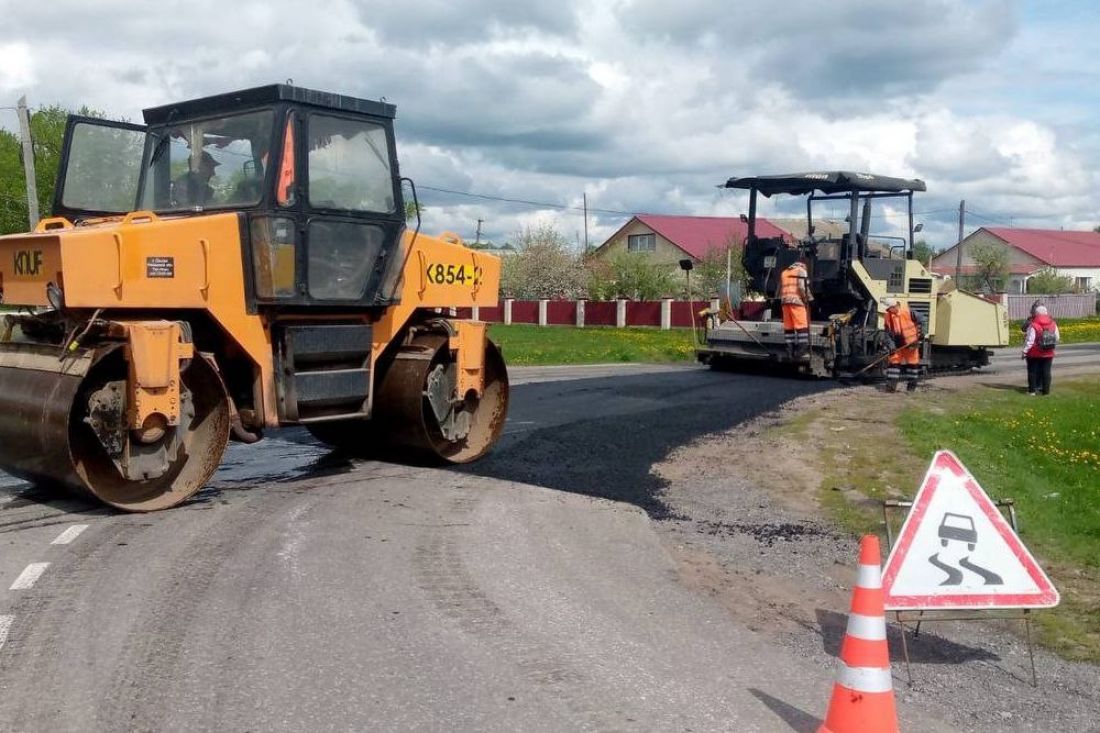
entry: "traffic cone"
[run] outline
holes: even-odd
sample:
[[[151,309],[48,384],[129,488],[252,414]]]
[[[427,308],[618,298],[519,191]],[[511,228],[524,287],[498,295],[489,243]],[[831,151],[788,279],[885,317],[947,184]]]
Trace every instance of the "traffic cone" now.
[[[858,578],[854,589],[847,629],[840,649],[840,666],[826,718],[817,733],[897,733],[898,727],[886,633],[884,595],[881,584],[881,560],[878,536],[868,535],[861,539]]]

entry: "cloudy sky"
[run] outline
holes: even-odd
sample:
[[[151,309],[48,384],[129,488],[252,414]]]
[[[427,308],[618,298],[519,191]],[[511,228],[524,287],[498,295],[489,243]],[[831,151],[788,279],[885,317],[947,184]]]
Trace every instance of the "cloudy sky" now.
[[[967,200],[968,230],[983,225],[1079,229],[1100,225],[1100,5],[1090,1],[831,0],[561,0],[527,3],[510,0],[315,0],[310,4],[277,0],[166,0],[153,4],[128,0],[0,0],[0,107],[26,93],[31,105],[89,106],[137,122],[143,107],[277,81],[395,102],[402,171],[417,181],[429,231],[451,229],[473,239],[480,218],[483,239],[506,241],[523,227],[549,222],[577,243],[583,239],[582,195],[587,194],[589,240],[598,244],[635,212],[733,216],[745,210],[744,200],[715,186],[731,176],[819,169],[854,169],[926,180],[929,190],[915,205],[931,245],[946,246],[955,240],[959,199]],[[873,230],[887,234],[894,218],[884,215]],[[0,124],[14,125],[11,112],[0,112]]]

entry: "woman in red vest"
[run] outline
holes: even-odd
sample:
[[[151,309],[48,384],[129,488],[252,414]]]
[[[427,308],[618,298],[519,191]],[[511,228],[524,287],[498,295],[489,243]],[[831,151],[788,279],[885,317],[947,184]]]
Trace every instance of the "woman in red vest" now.
[[[1028,394],[1034,396],[1039,393],[1045,395],[1049,394],[1051,383],[1051,369],[1056,345],[1060,340],[1060,334],[1056,323],[1045,306],[1040,305],[1035,308],[1034,315],[1028,326],[1022,353],[1022,358],[1026,360],[1028,377]]]

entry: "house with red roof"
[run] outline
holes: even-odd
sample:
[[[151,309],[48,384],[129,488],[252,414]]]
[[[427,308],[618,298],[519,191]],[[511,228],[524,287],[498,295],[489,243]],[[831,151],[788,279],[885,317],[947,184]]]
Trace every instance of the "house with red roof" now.
[[[736,217],[709,217],[636,214],[593,252],[593,257],[611,257],[620,252],[643,253],[648,254],[654,263],[675,266],[680,260],[689,258],[697,263],[712,252],[724,253],[731,246],[742,247],[747,235],[747,223]],[[757,237],[790,237],[790,234],[764,219],[757,218]]]
[[[1078,293],[1100,290],[1100,233],[1088,231],[1047,230],[991,227],[979,229],[968,236],[959,244],[939,254],[932,261],[931,268],[936,274],[955,276],[960,246],[962,257],[959,276],[975,275],[978,269],[969,251],[976,245],[994,245],[1004,247],[1009,251],[1009,274],[1002,288],[1005,293],[1027,293],[1027,280],[1040,270],[1051,269],[1061,276],[1072,277]]]

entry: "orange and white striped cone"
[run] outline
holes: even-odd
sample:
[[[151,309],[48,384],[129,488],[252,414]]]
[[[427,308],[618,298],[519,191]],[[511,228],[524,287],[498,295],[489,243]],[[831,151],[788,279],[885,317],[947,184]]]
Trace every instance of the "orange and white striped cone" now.
[[[898,727],[885,623],[884,596],[881,583],[881,558],[878,536],[868,535],[861,539],[858,578],[854,589],[846,633],[840,651],[840,666],[826,718],[817,733],[897,733]]]

